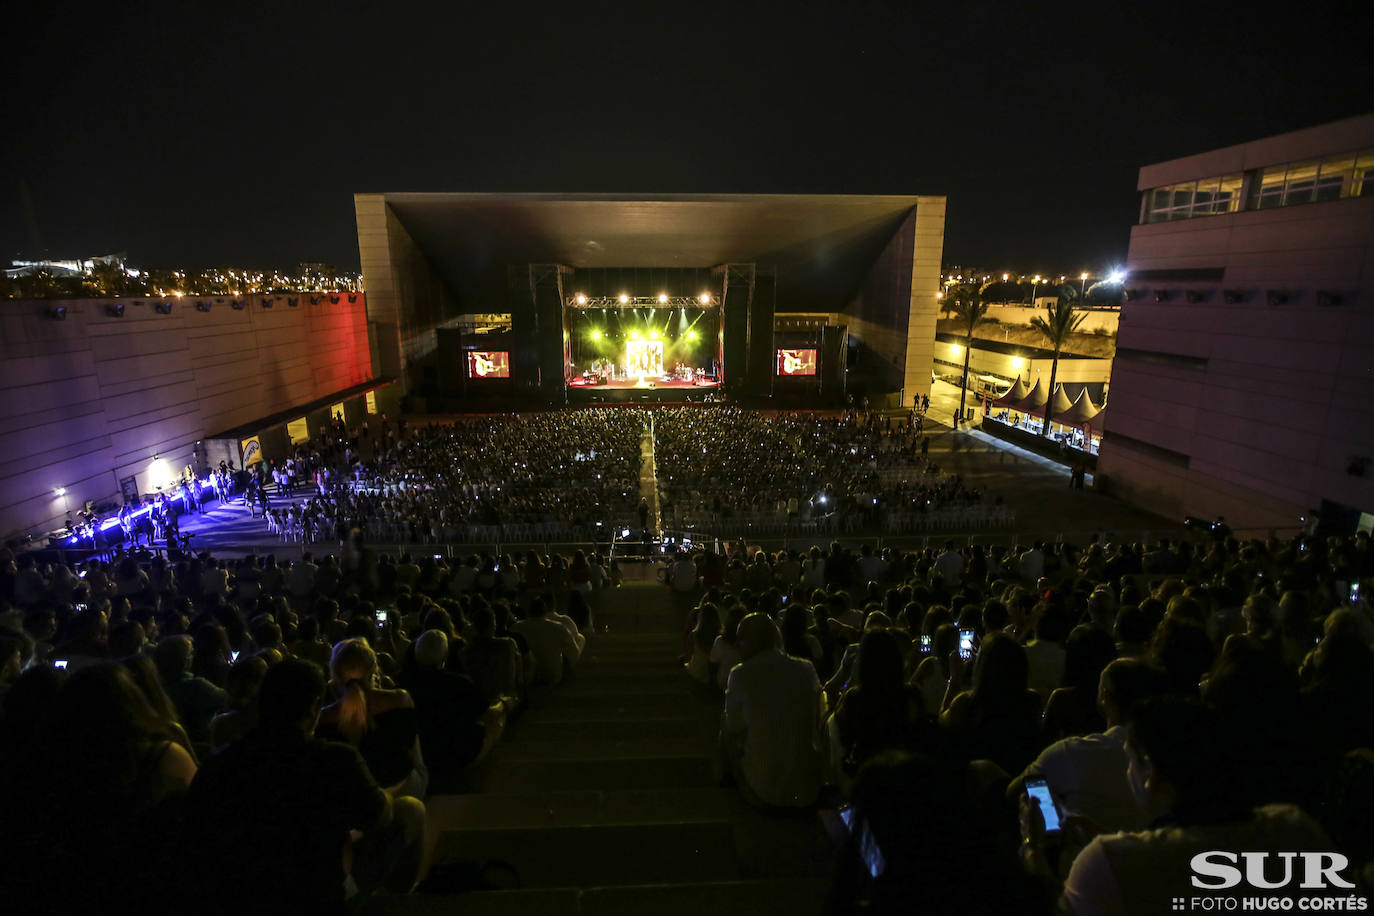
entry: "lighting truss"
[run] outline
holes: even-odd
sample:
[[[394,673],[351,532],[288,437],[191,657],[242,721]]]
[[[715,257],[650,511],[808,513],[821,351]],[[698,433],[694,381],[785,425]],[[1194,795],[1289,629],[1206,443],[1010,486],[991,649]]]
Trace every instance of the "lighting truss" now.
[[[568,296],[565,303],[568,308],[585,309],[598,308],[602,309],[673,308],[704,308],[719,305],[719,298],[712,294],[709,302],[703,303],[699,296],[669,296],[665,299],[661,299],[657,296],[637,297],[628,297],[623,301],[617,296],[583,296],[583,301],[579,302],[577,296]]]

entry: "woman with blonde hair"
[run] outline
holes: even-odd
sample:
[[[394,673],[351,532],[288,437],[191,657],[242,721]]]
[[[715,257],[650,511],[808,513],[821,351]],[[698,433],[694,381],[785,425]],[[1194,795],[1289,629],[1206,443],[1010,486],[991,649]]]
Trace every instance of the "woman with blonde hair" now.
[[[364,638],[342,640],[334,646],[330,659],[331,688],[340,699],[321,709],[316,734],[323,739],[347,743],[358,749],[377,783],[392,796],[423,797],[429,781],[418,735],[418,722],[413,701],[406,690],[384,689],[379,686],[376,654]]]

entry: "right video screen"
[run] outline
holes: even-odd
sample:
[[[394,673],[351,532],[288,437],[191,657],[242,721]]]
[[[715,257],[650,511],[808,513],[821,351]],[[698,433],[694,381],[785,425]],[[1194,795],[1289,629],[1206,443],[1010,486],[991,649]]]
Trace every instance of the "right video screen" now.
[[[780,348],[776,350],[777,358],[777,375],[782,376],[813,376],[817,374],[817,348]]]

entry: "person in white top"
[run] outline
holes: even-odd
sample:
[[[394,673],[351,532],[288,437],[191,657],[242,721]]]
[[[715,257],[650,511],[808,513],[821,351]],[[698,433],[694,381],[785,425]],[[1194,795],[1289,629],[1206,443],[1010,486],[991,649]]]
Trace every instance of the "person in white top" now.
[[[531,604],[530,616],[514,624],[511,629],[524,638],[534,658],[534,682],[555,686],[561,681],[565,671],[575,666],[580,657],[581,649],[574,635],[575,624],[571,631],[564,623],[547,615],[547,608],[543,599],[536,598]]]
[[[1020,573],[1023,580],[1035,583],[1043,576],[1045,568],[1045,556],[1042,542],[1036,541],[1031,549],[1020,555]]]
[[[958,586],[965,564],[964,558],[958,551],[953,540],[946,540],[944,550],[937,558],[934,565],[934,569],[948,588],[952,589]]]
[[[1241,800],[1233,773],[1234,762],[1224,747],[1216,714],[1196,701],[1167,697],[1146,702],[1136,712],[1126,738],[1127,777],[1135,794],[1155,819],[1148,830],[1097,835],[1076,855],[1063,886],[1057,912],[1065,914],[1160,914],[1176,909],[1178,899],[1200,893],[1195,887],[1218,887],[1217,863],[1236,869],[1237,877],[1249,865],[1238,854],[1268,853],[1268,864],[1263,895],[1282,898],[1302,893],[1299,889],[1319,869],[1328,894],[1347,895],[1354,887],[1355,874],[1345,856],[1332,852],[1332,842],[1316,822],[1294,805],[1273,804],[1251,809]],[[1044,876],[1052,875],[1043,825],[1028,803],[1021,804],[1030,866]],[[1206,872],[1198,870],[1199,855],[1207,852]]]
[[[1048,746],[1008,788],[1008,798],[1017,798],[1027,778],[1037,776],[1044,778],[1067,812],[1085,818],[1105,832],[1142,829],[1147,823],[1146,811],[1135,794],[1127,777],[1128,758],[1125,746],[1130,719],[1134,709],[1150,697],[1162,695],[1167,688],[1167,682],[1161,670],[1140,658],[1117,659],[1102,671],[1098,691],[1098,706],[1109,726],[1105,732],[1066,738]]]
[[[765,614],[753,613],[743,619],[736,634],[741,662],[731,670],[727,683],[721,744],[744,799],[762,806],[794,808],[810,806],[818,796],[822,782],[822,747],[823,693],[813,664],[786,656],[780,650],[780,634],[775,622]]]

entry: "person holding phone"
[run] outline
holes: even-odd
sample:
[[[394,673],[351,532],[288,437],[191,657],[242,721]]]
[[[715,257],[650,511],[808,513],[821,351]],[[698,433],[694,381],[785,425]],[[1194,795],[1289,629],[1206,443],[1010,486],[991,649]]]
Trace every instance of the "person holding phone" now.
[[[940,720],[965,759],[990,759],[1008,773],[1018,773],[1032,760],[1039,748],[1041,700],[1028,686],[1028,664],[1024,649],[1011,637],[1002,633],[991,633],[982,643],[972,664],[972,688],[962,690],[965,672],[971,664],[956,651],[950,658],[951,677],[947,693],[948,701]]]

